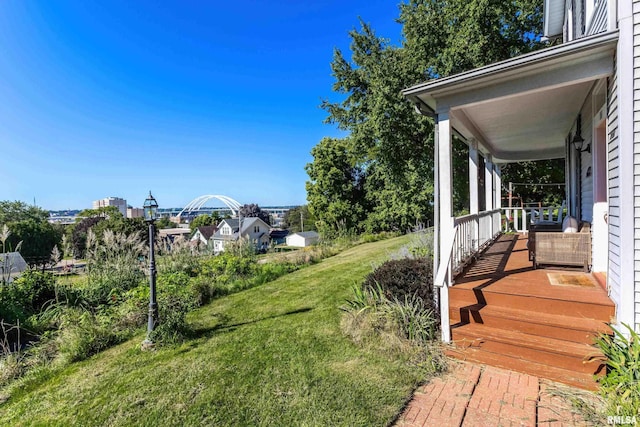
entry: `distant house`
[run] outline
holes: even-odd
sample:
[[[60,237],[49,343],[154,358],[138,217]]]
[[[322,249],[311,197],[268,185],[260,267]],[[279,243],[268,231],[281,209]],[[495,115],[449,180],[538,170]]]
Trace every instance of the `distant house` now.
[[[318,242],[319,238],[319,234],[314,231],[309,231],[303,232],[294,233],[286,237],[286,243],[288,246],[301,247],[306,247]]]
[[[22,256],[18,252],[0,253],[0,282],[10,282],[19,275],[23,272],[28,269],[27,264]]]
[[[272,244],[275,245],[284,244],[289,233],[289,230],[276,229],[272,229],[269,234],[270,234],[270,239]]]
[[[213,244],[211,240],[212,236],[214,235],[217,230],[217,226],[212,225],[206,226],[197,227],[195,231],[190,240],[191,244],[197,244],[204,245]]]
[[[218,229],[212,236],[214,252],[223,252],[227,243],[233,241],[237,241],[239,237],[246,238],[255,245],[256,249],[260,250],[268,248],[269,242],[269,236],[270,226],[265,222],[258,218],[243,218],[240,220],[236,218],[232,219],[225,219],[220,222]]]
[[[158,236],[163,240],[170,243],[174,242],[176,238],[181,238],[185,240],[185,241],[189,239],[189,235],[191,234],[191,230],[188,228],[171,228],[165,229],[158,230]]]

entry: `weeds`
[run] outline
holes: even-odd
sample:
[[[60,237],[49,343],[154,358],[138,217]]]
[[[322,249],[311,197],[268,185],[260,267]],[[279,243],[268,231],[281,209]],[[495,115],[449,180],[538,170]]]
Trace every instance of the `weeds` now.
[[[344,312],[341,322],[342,331],[355,342],[361,345],[372,347],[391,354],[401,353],[410,354],[413,362],[426,369],[431,373],[439,372],[446,369],[446,362],[437,343],[438,323],[431,310],[427,307],[419,296],[405,296],[403,300],[397,298],[389,299],[380,286],[370,287],[355,286],[352,288],[353,296],[340,308]]]

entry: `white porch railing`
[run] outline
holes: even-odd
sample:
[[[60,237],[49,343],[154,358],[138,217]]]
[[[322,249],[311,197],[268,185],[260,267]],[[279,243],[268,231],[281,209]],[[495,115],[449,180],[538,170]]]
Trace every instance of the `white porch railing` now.
[[[444,245],[445,250],[442,253],[435,280],[435,286],[449,286],[453,277],[462,271],[467,264],[473,259],[501,233],[501,209],[483,212],[476,214],[472,214],[460,217],[454,219],[454,225],[455,231],[451,240]]]
[[[527,232],[531,223],[542,221],[549,221],[561,223],[565,213],[565,208],[563,204],[562,206],[528,207],[522,207],[502,208],[502,212],[505,217],[505,221],[501,231],[505,231]]]

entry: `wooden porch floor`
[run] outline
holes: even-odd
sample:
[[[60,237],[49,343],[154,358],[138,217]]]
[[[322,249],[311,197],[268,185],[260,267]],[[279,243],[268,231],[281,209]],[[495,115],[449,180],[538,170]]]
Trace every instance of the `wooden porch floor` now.
[[[528,258],[527,237],[523,234],[503,235],[473,264],[455,279],[454,286],[459,289],[467,289],[482,290],[527,296],[557,299],[614,306],[606,292],[591,273],[585,273],[579,268],[560,268],[534,269],[532,263]],[[550,280],[550,277],[564,276],[564,283],[552,284]],[[574,281],[569,277],[574,276]]]
[[[534,269],[528,255],[526,235],[502,235],[475,263],[458,276],[449,291],[451,330],[455,349],[449,353],[455,357],[522,372],[585,388],[594,388],[593,375],[604,371],[601,363],[584,363],[598,351],[592,345],[595,337],[601,332],[610,333],[607,325],[615,315],[615,307],[606,292],[593,275],[576,269]]]

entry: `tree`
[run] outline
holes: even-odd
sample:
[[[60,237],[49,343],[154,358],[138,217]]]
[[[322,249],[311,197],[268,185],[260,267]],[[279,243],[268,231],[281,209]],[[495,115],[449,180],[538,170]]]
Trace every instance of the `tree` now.
[[[71,255],[75,258],[79,259],[84,258],[86,250],[86,240],[88,231],[95,225],[106,218],[98,216],[94,216],[81,219],[80,221],[70,227],[67,232],[70,233],[70,245],[73,253],[64,255]]]
[[[334,230],[338,224],[357,231],[363,228],[373,231],[397,229],[401,230],[431,220],[433,213],[433,120],[417,114],[401,94],[402,89],[429,79],[443,77],[527,52],[540,47],[536,37],[541,31],[541,6],[537,0],[516,0],[509,2],[482,0],[411,0],[400,5],[400,18],[405,38],[402,47],[391,46],[387,40],[377,37],[370,26],[361,21],[361,29],[349,32],[351,40],[349,59],[339,50],[335,50],[331,67],[335,82],[332,89],[341,96],[340,102],[323,101],[321,106],[328,113],[327,122],[349,133],[344,139],[325,138],[311,151],[314,159],[306,168],[310,179],[307,185],[309,207],[322,225]],[[461,212],[468,208],[468,185],[462,185],[468,178],[468,173],[454,187],[454,203],[456,211]],[[454,173],[461,177],[467,169],[466,147],[454,144]],[[332,158],[339,161],[334,168],[329,162]],[[338,181],[327,179],[333,173]]]
[[[357,165],[356,158],[352,153],[349,139],[325,138],[312,149],[311,153],[314,159],[312,163],[307,164],[306,169],[310,179],[306,185],[310,213],[318,219],[317,224],[319,231],[330,234],[345,230],[360,230],[367,210],[364,189],[365,176],[361,167]]]
[[[189,224],[190,230],[193,232],[197,228],[202,226],[217,225],[218,221],[211,215],[205,214],[198,216],[192,220]]]
[[[564,159],[555,159],[551,160],[511,163],[502,166],[502,185],[508,191],[509,181],[520,185],[514,185],[514,196],[520,197],[525,202],[539,202],[547,206],[560,205],[562,201],[566,199],[564,184],[565,180],[564,171]],[[547,184],[562,184],[558,186],[550,185]]]
[[[308,205],[304,205],[292,208],[284,214],[283,223],[283,227],[287,229],[291,232],[295,232],[316,230],[316,218],[310,211]]]
[[[177,224],[173,222],[167,217],[161,217],[160,219],[156,221],[156,225],[157,229],[162,229],[173,228],[177,227]]]
[[[32,265],[42,263],[49,258],[53,247],[60,244],[62,236],[62,229],[57,226],[50,224],[47,220],[49,216],[48,212],[36,206],[31,206],[19,201],[0,201],[0,224],[6,225],[11,233],[6,242],[6,247],[15,249],[20,242],[22,242],[20,252],[27,262]]]
[[[241,206],[239,210],[239,215],[245,218],[259,218],[269,225],[271,224],[269,213],[264,211],[256,204],[246,204]]]
[[[51,252],[55,246],[60,244],[63,234],[62,229],[45,221],[37,221],[33,219],[19,221],[8,224],[11,234],[8,240],[13,248],[22,240],[22,244],[20,252],[24,259],[31,265],[43,264],[48,262]]]
[[[23,221],[24,220],[46,221],[49,216],[48,212],[38,207],[27,205],[26,203],[19,201],[6,201],[0,201],[0,224],[7,224],[11,222]]]
[[[134,233],[138,233],[141,240],[147,242],[149,237],[148,226],[142,218],[125,218],[116,207],[111,206],[109,207],[102,207],[96,210],[88,209],[81,212],[78,216],[85,216],[78,223],[71,226],[67,231],[68,238],[71,243],[74,257],[81,258],[85,257],[87,232],[91,228],[98,241],[102,241],[105,230],[110,230],[116,233],[123,233],[128,236]]]

